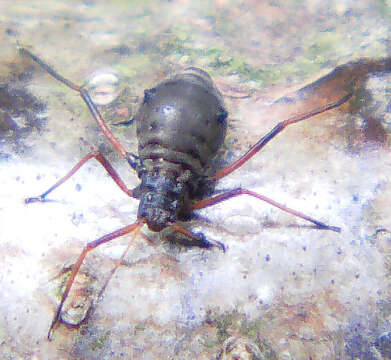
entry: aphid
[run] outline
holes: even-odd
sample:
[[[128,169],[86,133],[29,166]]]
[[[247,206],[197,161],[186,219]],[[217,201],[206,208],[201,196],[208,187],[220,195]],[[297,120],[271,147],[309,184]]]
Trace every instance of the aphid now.
[[[59,321],[63,305],[69,293],[75,278],[88,252],[102,244],[134,231],[131,242],[106,281],[99,295],[103,292],[115,270],[120,265],[132,242],[140,232],[145,223],[151,231],[158,232],[170,226],[174,232],[183,234],[191,244],[203,247],[219,246],[225,252],[225,246],[219,242],[206,239],[202,233],[194,234],[177,222],[186,221],[193,210],[205,208],[239,195],[248,195],[266,202],[284,211],[315,224],[317,228],[340,232],[340,228],[328,225],[247,189],[238,188],[213,196],[209,196],[215,182],[236,170],[258,152],[273,138],[288,126],[343,104],[351,97],[351,93],[334,102],[303,115],[294,116],[281,122],[263,137],[240,158],[231,165],[216,172],[211,176],[206,176],[206,170],[224,141],[227,127],[227,113],[220,93],[207,73],[197,68],[190,68],[164,81],[153,88],[145,91],[143,101],[135,117],[137,127],[138,155],[127,152],[107,127],[99,111],[85,88],[79,86],[64,78],[25,48],[20,48],[21,53],[28,56],[55,78],[79,93],[89,108],[92,115],[111,144],[136,172],[141,181],[140,185],[133,189],[128,188],[111,165],[99,151],[90,152],[67,174],[40,196],[26,199],[26,203],[45,201],[47,195],[72,176],[89,160],[93,158],[99,161],[123,192],[129,196],[140,200],[137,217],[135,222],[87,244],[74,265],[61,300],[49,329],[49,340],[55,325]]]

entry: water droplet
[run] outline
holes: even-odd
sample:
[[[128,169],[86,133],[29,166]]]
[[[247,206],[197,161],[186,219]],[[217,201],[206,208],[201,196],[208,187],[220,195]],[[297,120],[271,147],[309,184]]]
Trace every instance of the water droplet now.
[[[92,99],[95,104],[100,106],[107,105],[114,101],[117,97],[119,93],[119,88],[120,82],[119,75],[112,69],[105,69],[103,70],[95,71],[88,77],[87,81],[86,86]]]

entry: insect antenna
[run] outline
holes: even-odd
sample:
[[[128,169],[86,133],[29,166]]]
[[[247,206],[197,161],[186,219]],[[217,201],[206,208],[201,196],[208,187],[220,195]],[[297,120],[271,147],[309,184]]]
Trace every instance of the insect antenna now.
[[[20,53],[27,56],[40,66],[53,77],[68,87],[79,93],[82,98],[87,105],[93,117],[104,134],[108,140],[114,148],[123,158],[127,159],[127,155],[126,151],[107,126],[104,119],[95,104],[92,100],[87,90],[82,87],[84,86],[79,86],[67,79],[62,76],[47,64],[28,50],[18,44],[18,49]]]

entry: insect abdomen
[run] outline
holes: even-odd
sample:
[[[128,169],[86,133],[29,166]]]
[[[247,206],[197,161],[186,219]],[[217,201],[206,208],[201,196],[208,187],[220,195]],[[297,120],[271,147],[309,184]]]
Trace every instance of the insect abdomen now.
[[[227,113],[224,108],[221,95],[214,85],[209,75],[200,69],[191,68],[182,73],[165,81],[152,89],[146,90],[144,100],[136,116],[138,142],[139,140],[139,156],[147,167],[148,159],[158,162],[180,164],[183,169],[188,169],[196,174],[201,175],[211,159],[216,153],[224,141],[227,126],[226,121]]]

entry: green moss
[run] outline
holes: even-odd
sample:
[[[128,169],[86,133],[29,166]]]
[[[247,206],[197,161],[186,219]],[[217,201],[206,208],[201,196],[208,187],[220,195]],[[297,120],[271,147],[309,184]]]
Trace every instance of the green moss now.
[[[305,56],[311,59],[316,59],[320,60],[325,59],[325,55],[331,52],[335,53],[335,48],[336,44],[341,44],[344,40],[344,36],[340,33],[336,32],[333,28],[333,31],[329,31],[321,32],[316,38],[312,44],[305,48]]]
[[[141,332],[145,330],[146,329],[146,325],[143,323],[139,323],[135,325],[134,332],[135,333]]]
[[[228,330],[233,324],[235,318],[239,314],[235,313],[231,313],[227,312],[223,314],[219,314],[212,311],[212,310],[208,310],[206,322],[211,325],[215,327],[217,331],[217,337],[218,343],[223,343],[230,335],[228,332]]]
[[[226,312],[222,314],[210,310],[207,314],[206,322],[210,325],[215,327],[217,332],[217,343],[220,345],[231,336],[242,336],[252,340],[257,344],[263,355],[264,359],[271,360],[277,359],[276,353],[275,353],[270,345],[266,343],[261,334],[261,330],[264,326],[264,322],[269,320],[263,318],[249,321],[246,316],[238,311]],[[214,346],[214,343],[208,343],[204,345]]]
[[[126,62],[121,63],[116,66],[116,70],[120,72],[124,79],[124,81],[127,79],[131,79],[135,76],[141,72],[146,72],[153,65],[151,57],[147,55],[143,54],[139,54],[126,58]]]
[[[90,349],[94,351],[102,350],[105,346],[110,336],[110,332],[109,330],[105,332],[96,336],[90,344]]]
[[[376,6],[378,9],[379,10],[378,13],[388,20],[390,20],[391,16],[391,1],[389,0],[377,0],[376,2]]]
[[[213,349],[217,346],[215,345],[219,345],[215,338],[211,337],[206,337],[208,338],[204,339],[203,344],[204,347],[209,349]]]

